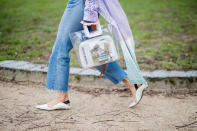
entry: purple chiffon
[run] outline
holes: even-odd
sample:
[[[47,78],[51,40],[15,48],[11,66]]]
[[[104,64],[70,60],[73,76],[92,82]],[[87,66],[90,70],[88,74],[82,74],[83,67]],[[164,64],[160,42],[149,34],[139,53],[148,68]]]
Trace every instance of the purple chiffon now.
[[[129,24],[126,16],[118,0],[86,0],[84,11],[84,15],[83,20],[85,21],[92,22],[96,22],[98,19],[98,14],[102,15],[107,21],[113,25],[115,25],[119,27],[119,29],[122,33],[125,38],[132,36],[132,32],[131,32]]]

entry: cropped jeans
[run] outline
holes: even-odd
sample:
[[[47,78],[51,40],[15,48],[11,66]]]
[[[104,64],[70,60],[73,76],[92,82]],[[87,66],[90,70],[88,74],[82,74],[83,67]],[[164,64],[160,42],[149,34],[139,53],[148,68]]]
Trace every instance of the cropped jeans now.
[[[70,59],[69,52],[73,47],[71,41],[69,37],[69,33],[72,32],[78,31],[83,29],[83,25],[79,22],[83,19],[84,4],[84,0],[69,0],[60,22],[58,28],[57,36],[49,59],[47,76],[46,81],[46,88],[50,90],[62,91],[67,92],[68,90],[69,71],[70,67]],[[116,61],[105,64],[107,65],[104,74],[105,77],[109,79],[112,83],[117,84],[124,79],[127,75],[127,74],[120,66]],[[101,65],[96,67],[97,70],[101,71],[102,67]]]

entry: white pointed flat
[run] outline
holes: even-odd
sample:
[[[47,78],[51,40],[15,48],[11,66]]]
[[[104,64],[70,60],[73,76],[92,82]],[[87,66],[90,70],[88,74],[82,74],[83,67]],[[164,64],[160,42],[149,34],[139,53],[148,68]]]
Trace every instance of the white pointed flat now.
[[[148,87],[148,85],[146,85],[142,84],[139,88],[137,85],[138,84],[135,84],[136,92],[136,102],[132,102],[129,106],[131,108],[135,106],[139,103],[143,96],[143,93],[144,89]]]
[[[63,109],[70,109],[71,107],[66,103],[70,103],[68,99],[67,101],[58,103],[55,105],[51,107],[47,107],[49,106],[47,104],[37,105],[36,108],[39,109],[46,110],[50,110]]]

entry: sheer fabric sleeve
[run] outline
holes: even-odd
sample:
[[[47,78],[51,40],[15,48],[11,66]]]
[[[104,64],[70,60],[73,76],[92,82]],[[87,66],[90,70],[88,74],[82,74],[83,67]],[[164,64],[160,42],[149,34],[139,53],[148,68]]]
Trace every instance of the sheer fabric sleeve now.
[[[88,22],[94,23],[95,22],[99,19],[98,18],[99,13],[98,15],[99,7],[99,0],[86,0],[85,4],[84,11],[83,21]]]

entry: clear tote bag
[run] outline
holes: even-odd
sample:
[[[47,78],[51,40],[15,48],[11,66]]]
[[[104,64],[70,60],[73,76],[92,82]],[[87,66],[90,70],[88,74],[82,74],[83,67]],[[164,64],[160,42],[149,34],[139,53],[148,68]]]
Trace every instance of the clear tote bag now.
[[[108,63],[114,61],[118,60],[120,58],[118,42],[116,38],[115,37],[115,33],[113,29],[111,24],[102,25],[101,26],[99,22],[96,26],[96,30],[95,31],[91,31],[91,28],[88,28],[91,26],[83,26],[83,30],[78,31],[76,32],[72,32],[69,34],[73,47],[79,63],[82,68],[91,68]]]

